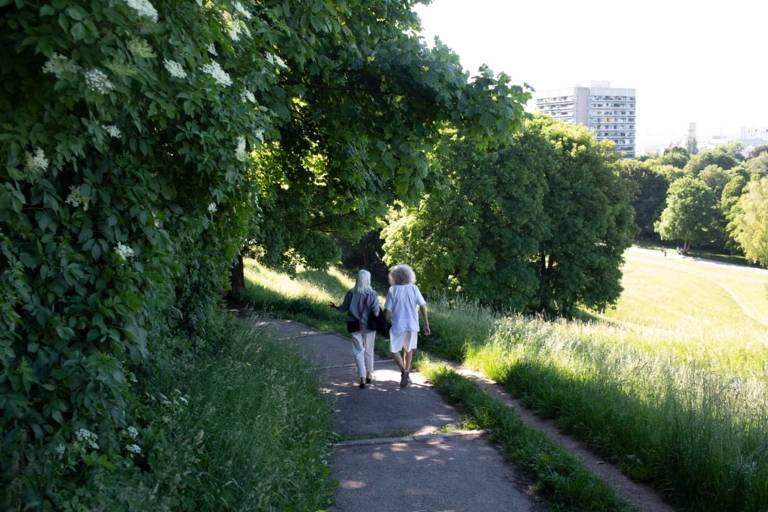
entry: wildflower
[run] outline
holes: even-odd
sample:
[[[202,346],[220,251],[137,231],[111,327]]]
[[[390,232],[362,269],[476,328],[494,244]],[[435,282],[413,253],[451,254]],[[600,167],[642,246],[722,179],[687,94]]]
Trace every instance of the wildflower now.
[[[44,65],[42,69],[43,73],[53,74],[59,79],[63,73],[67,72],[76,73],[79,67],[66,57],[58,53],[53,53],[46,63]]]
[[[127,432],[129,436],[133,439],[137,439],[139,434],[137,429],[133,426],[131,426],[127,428]]]
[[[215,60],[210,63],[202,66],[202,71],[210,75],[219,84],[226,87],[230,86],[233,83],[230,77]]]
[[[120,138],[121,136],[121,130],[117,127],[114,125],[102,125],[102,128],[108,133],[110,137],[115,138]]]
[[[236,157],[239,161],[244,162],[247,160],[246,143],[244,136],[240,136],[237,140],[238,141],[237,146],[235,153]]]
[[[214,43],[210,43],[207,49],[207,50],[211,55],[218,56],[218,54],[215,48],[215,47]]]
[[[96,443],[97,435],[87,429],[81,428],[76,431],[75,434],[76,439],[81,442],[86,443],[92,448],[95,449],[99,448],[98,444]]]
[[[234,7],[237,12],[247,19],[251,19],[252,16],[250,12],[246,10],[243,6],[239,1],[235,1],[233,4]]]
[[[64,444],[58,444],[54,449],[55,453],[60,457],[62,457],[64,455],[66,448]]]
[[[79,428],[75,433],[76,439],[79,441],[85,441],[90,439],[94,437],[96,435],[95,434],[88,430],[83,428]]]
[[[76,187],[72,186],[70,188],[70,192],[65,202],[69,204],[75,208],[79,208],[82,204],[84,211],[87,211],[88,207],[88,202],[87,198],[83,195],[80,186]]]
[[[213,202],[208,205],[207,209],[209,213],[214,213],[217,211],[217,207],[216,203],[213,203]]]
[[[132,248],[128,246],[123,244],[122,242],[118,242],[113,251],[124,261],[129,258],[134,256],[134,252]]]
[[[287,70],[287,66],[283,59],[277,55],[274,54],[267,51],[266,55],[266,59],[270,64]]]
[[[183,79],[187,77],[187,74],[183,68],[182,65],[175,61],[168,59],[164,59],[163,63],[166,69],[173,78]]]
[[[262,128],[258,129],[254,132],[255,137],[262,143],[264,142],[264,129],[260,129]]]
[[[141,448],[139,445],[135,444],[128,444],[130,445],[126,445],[126,450],[132,453],[137,454],[141,454]]]
[[[44,151],[41,148],[37,147],[33,154],[26,153],[26,166],[27,170],[33,173],[43,172],[48,168],[49,162],[45,155]]]
[[[106,74],[98,68],[95,68],[85,72],[85,80],[89,88],[98,93],[103,95],[108,93],[115,88],[114,86],[108,78]]]
[[[241,101],[244,102],[249,102],[253,103],[256,101],[255,98],[254,94],[249,90],[248,89],[244,89],[241,93]]]
[[[126,4],[137,12],[139,16],[150,18],[154,22],[158,22],[158,15],[157,11],[151,3],[147,0],[124,0]]]
[[[203,6],[203,1],[201,0],[196,0],[196,2],[198,5],[198,6],[202,8]]]

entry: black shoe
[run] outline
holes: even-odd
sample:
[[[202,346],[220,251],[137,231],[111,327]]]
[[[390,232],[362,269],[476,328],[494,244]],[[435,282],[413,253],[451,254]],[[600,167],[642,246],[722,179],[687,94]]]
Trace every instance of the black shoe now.
[[[364,379],[362,378],[360,379],[359,388],[364,389],[366,388],[366,384]]]
[[[365,382],[366,384],[370,384],[372,382],[372,378],[370,377],[366,377]]]
[[[403,371],[402,373],[401,371],[401,376],[400,387],[403,388],[407,386],[409,381],[409,379],[408,372]]]

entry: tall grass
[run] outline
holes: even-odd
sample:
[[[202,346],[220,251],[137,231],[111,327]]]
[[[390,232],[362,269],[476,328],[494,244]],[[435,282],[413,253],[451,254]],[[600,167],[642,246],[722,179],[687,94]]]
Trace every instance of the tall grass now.
[[[156,368],[150,400],[154,403],[148,424],[139,426],[144,472],[142,480],[114,483],[114,505],[105,509],[166,511],[187,510],[322,510],[330,504],[334,487],[328,464],[332,440],[329,409],[318,391],[313,375],[301,358],[274,341],[265,332],[248,329],[232,318],[224,318],[208,338],[205,350],[196,356],[168,362]]]
[[[768,381],[755,371],[761,362],[746,361],[745,368],[738,367],[744,354],[736,354],[723,364],[709,352],[653,340],[658,333],[650,330],[643,335],[621,326],[575,321],[547,321],[519,316],[497,316],[477,308],[440,306],[432,308],[433,339],[424,339],[424,349],[461,362],[504,384],[510,391],[545,416],[554,417],[562,428],[575,434],[622,467],[634,479],[651,482],[678,503],[692,510],[765,510],[768,495]]]

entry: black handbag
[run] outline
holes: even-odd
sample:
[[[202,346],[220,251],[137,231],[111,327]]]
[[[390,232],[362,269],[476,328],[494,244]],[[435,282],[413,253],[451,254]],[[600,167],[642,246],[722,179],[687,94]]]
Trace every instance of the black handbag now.
[[[371,329],[375,329],[377,333],[384,337],[388,337],[391,326],[391,324],[386,318],[384,311],[382,310],[378,317],[371,317],[375,326]]]
[[[347,332],[350,333],[358,332],[362,330],[361,328],[361,324],[359,320],[350,320],[348,321],[347,322]]]

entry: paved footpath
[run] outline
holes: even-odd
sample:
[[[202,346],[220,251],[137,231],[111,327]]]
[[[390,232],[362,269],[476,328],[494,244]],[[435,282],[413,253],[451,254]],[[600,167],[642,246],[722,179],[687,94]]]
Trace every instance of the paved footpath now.
[[[321,391],[329,397],[333,428],[343,439],[334,446],[331,476],[339,482],[332,511],[403,512],[431,512],[538,511],[544,509],[543,505],[525,493],[525,484],[494,447],[488,443],[479,431],[461,431],[451,427],[459,422],[459,413],[418,373],[412,374],[412,384],[403,390],[399,386],[400,373],[393,362],[375,357],[374,382],[365,389],[358,389],[350,339],[336,334],[319,332],[296,322],[280,320],[260,320],[255,325],[274,329],[278,338],[296,350],[314,367]]]

